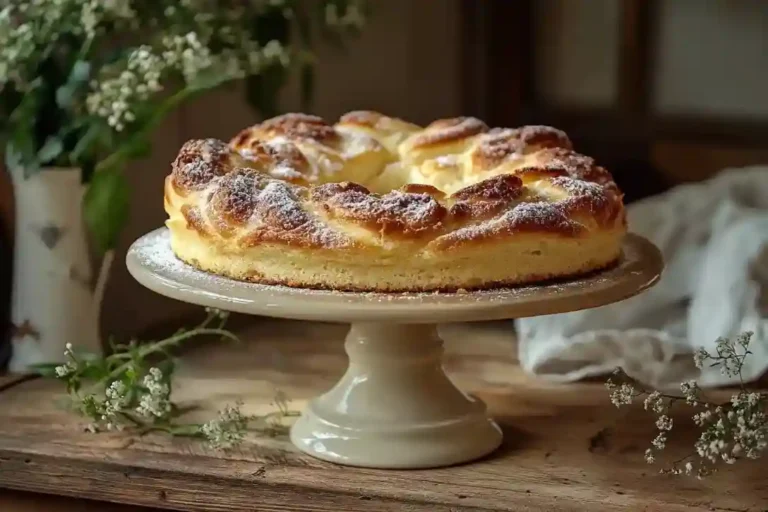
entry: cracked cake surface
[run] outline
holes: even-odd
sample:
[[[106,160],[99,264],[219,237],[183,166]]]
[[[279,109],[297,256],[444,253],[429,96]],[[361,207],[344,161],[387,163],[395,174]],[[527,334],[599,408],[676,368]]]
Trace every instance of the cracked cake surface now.
[[[198,268],[235,279],[310,288],[384,292],[477,289],[516,285],[578,275],[606,267],[619,259],[627,222],[621,193],[610,173],[589,157],[576,152],[566,133],[551,127],[492,128],[472,116],[438,120],[424,127],[376,112],[358,111],[345,114],[334,124],[309,114],[285,114],[245,129],[227,142],[214,139],[189,140],[180,150],[165,181],[164,201],[173,252],[182,260]]]

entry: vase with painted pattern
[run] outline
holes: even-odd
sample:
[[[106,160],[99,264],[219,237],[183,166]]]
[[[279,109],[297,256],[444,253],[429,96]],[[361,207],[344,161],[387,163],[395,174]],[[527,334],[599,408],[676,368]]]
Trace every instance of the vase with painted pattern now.
[[[63,361],[66,343],[71,343],[74,347],[97,353],[101,352],[98,325],[99,300],[94,291],[93,267],[82,212],[82,201],[85,191],[80,170],[73,168],[46,168],[27,176],[12,172],[16,202],[11,328],[12,354],[9,366],[11,371],[25,371],[30,364]]]

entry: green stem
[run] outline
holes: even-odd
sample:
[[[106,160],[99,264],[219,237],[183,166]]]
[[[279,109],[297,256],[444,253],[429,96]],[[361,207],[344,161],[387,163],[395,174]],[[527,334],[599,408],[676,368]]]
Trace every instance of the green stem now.
[[[153,432],[164,432],[174,436],[193,437],[200,437],[201,435],[199,431],[199,425],[195,424],[188,424],[184,425],[148,425],[140,430],[139,435],[144,435]]]
[[[134,426],[139,427],[144,427],[144,423],[137,419],[131,414],[124,411],[123,411],[119,413],[119,414],[133,424]]]
[[[228,331],[220,328],[208,328],[202,327],[197,329],[185,332],[171,337],[151,345],[144,347],[139,350],[138,358],[142,359],[154,353],[165,349],[193,337],[203,335],[217,335],[237,341],[238,339],[235,335]],[[117,367],[106,376],[98,381],[88,388],[87,392],[92,392],[97,388],[105,384],[125,372],[132,364],[132,360]]]
[[[78,54],[77,60],[84,60],[86,56],[90,50],[92,46],[93,41],[93,37],[88,37],[83,45],[80,50]]]
[[[168,98],[165,102],[161,103],[143,127],[116,151],[107,156],[96,165],[95,171],[97,172],[114,167],[128,158],[135,142],[145,138],[159,125],[170,112],[191,96],[194,90],[185,88]]]

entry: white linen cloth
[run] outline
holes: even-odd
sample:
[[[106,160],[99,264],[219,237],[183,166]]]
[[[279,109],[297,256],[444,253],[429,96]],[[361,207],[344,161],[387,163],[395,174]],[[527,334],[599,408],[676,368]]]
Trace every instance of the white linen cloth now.
[[[701,387],[733,384],[739,379],[722,376],[718,368],[696,369],[691,355],[700,346],[714,354],[717,337],[732,337],[744,331],[754,331],[750,348],[753,354],[748,357],[742,371],[745,381],[756,379],[768,368],[768,166],[724,170],[708,181],[678,186],[667,192],[632,204],[628,208],[629,230],[653,241],[663,253],[666,267],[659,284],[643,294],[619,303],[590,310],[517,320],[519,360],[525,371],[547,379],[566,382],[608,373],[619,367],[644,384],[661,389],[678,387],[682,380],[697,379]]]

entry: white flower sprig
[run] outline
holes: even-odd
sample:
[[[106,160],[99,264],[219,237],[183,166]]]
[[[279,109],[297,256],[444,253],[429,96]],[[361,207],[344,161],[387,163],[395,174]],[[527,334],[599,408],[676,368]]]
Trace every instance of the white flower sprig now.
[[[161,370],[156,367],[152,367],[143,379],[143,387],[145,392],[141,396],[135,411],[145,418],[165,418],[171,413],[172,409],[170,398],[170,386],[167,381],[167,377]]]
[[[218,417],[204,424],[200,427],[200,431],[207,440],[210,446],[222,449],[229,449],[241,443],[245,437],[248,427],[249,421],[254,418],[246,416],[241,412],[242,401],[237,401],[234,406],[228,404],[219,412]]]
[[[154,54],[151,47],[144,45],[131,52],[127,60],[125,70],[108,70],[116,76],[109,78],[105,78],[100,81],[92,81],[94,91],[85,99],[88,111],[107,120],[108,125],[118,131],[122,131],[126,124],[133,122],[136,118],[131,106],[139,102],[146,101],[151,95],[161,91],[162,87],[160,83],[166,64],[161,56]]]
[[[716,346],[716,354],[711,354],[702,348],[694,353],[694,363],[698,369],[707,364],[712,367],[719,367],[722,374],[733,377],[739,377],[740,385],[739,391],[731,397],[730,403],[717,404],[706,400],[700,387],[693,380],[680,383],[681,395],[672,395],[645,389],[619,369],[606,383],[612,403],[618,407],[629,405],[638,397],[645,396],[643,408],[657,415],[656,425],[658,433],[645,453],[646,462],[653,464],[659,452],[665,449],[674,422],[667,414],[674,404],[684,405],[700,410],[692,416],[694,423],[702,429],[691,454],[673,463],[670,468],[662,469],[660,473],[693,475],[702,478],[716,471],[719,463],[732,464],[742,458],[759,459],[768,444],[768,419],[766,415],[768,395],[750,390],[744,384],[741,373],[745,358],[750,355],[749,344],[752,336],[752,332],[744,332],[732,340],[718,338]]]
[[[303,106],[309,108],[313,82],[315,32],[340,42],[358,30],[365,21],[364,0],[322,0],[316,3],[293,0],[8,0],[0,2],[0,141],[7,171],[26,178],[46,167],[78,168],[88,188],[83,200],[83,216],[95,248],[103,254],[115,248],[119,234],[127,222],[130,198],[125,170],[129,162],[145,156],[151,150],[153,133],[169,114],[194,97],[229,83],[244,80],[247,101],[265,118],[278,113],[279,92],[293,71],[298,71]]]
[[[204,437],[212,448],[229,449],[242,442],[253,421],[256,427],[254,431],[268,435],[277,434],[276,425],[282,425],[282,419],[297,414],[288,410],[284,397],[280,393],[277,411],[261,416],[244,416],[241,411],[241,403],[225,406],[216,419],[203,424],[178,422],[179,408],[173,403],[171,382],[174,368],[168,350],[191,338],[203,335],[212,335],[232,339],[237,338],[223,327],[228,314],[208,307],[206,319],[194,329],[181,331],[166,339],[141,345],[133,342],[126,346],[115,346],[116,352],[102,358],[76,352],[69,343],[65,350],[66,363],[57,365],[49,364],[36,365],[40,372],[64,381],[75,408],[90,421],[85,430],[94,432],[132,429],[140,434],[158,430],[173,435]],[[267,422],[264,427],[259,428],[256,422]],[[152,366],[147,364],[150,356],[154,362]],[[158,354],[165,357],[156,362]],[[83,390],[84,381],[90,384]]]

